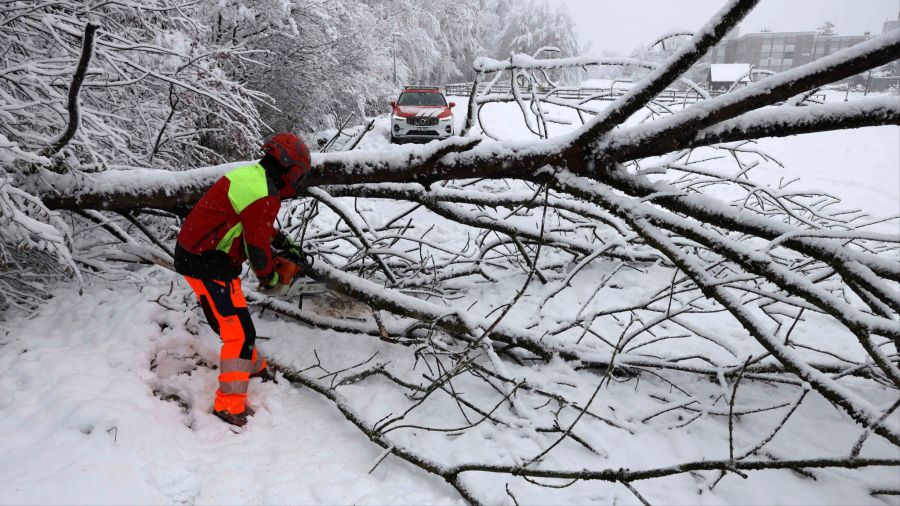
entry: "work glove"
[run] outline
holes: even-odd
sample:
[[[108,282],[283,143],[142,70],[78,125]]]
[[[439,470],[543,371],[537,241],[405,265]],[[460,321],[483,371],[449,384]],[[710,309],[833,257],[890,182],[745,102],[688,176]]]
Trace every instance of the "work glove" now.
[[[272,242],[272,246],[278,251],[277,256],[282,256],[289,260],[302,266],[311,267],[315,259],[315,251],[304,251],[300,244],[293,241],[279,231]]]
[[[265,279],[259,284],[265,288],[274,288],[279,285],[280,277],[278,273],[274,271]]]
[[[272,241],[272,245],[275,249],[280,250],[283,254],[289,258],[294,258],[298,260],[302,259],[304,255],[301,245],[293,241],[283,233],[278,232]]]

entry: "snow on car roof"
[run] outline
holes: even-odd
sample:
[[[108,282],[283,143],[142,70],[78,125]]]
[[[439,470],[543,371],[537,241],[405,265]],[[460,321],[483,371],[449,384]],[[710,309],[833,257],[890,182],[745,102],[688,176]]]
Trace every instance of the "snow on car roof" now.
[[[440,93],[441,91],[440,87],[434,86],[405,86],[403,92],[413,92],[434,93]]]
[[[741,82],[749,82],[750,64],[742,63],[735,63],[731,64],[710,64],[710,80],[714,82],[734,82],[740,79]]]

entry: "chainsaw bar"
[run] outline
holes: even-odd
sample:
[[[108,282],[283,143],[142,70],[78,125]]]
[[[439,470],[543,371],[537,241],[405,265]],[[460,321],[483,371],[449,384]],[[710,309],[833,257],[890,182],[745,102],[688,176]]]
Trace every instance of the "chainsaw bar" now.
[[[288,298],[292,297],[325,293],[324,292],[328,290],[326,284],[299,280],[294,280],[290,285],[280,285],[262,290],[265,295]]]

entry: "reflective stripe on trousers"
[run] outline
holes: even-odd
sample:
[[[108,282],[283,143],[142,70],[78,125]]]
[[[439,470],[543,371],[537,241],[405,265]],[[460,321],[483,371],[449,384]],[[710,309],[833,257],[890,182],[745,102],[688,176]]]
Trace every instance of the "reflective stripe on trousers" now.
[[[244,412],[249,382],[249,375],[266,367],[265,359],[259,355],[255,347],[256,334],[241,287],[240,280],[236,278],[226,281],[184,277],[194,291],[212,329],[220,335],[223,343],[220,354],[219,388],[216,393],[214,407],[215,411],[227,411],[233,414],[238,414]]]

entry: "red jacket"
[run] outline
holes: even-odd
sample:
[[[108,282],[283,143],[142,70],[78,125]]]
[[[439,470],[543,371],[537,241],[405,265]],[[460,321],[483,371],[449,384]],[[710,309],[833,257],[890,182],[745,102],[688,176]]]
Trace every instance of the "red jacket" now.
[[[280,198],[274,182],[259,162],[234,169],[218,180],[204,195],[186,218],[177,239],[175,262],[176,271],[184,275],[198,278],[229,279],[239,275],[242,263],[249,257],[251,266],[260,280],[266,279],[273,271],[271,243],[276,234],[273,224],[280,208]]]

